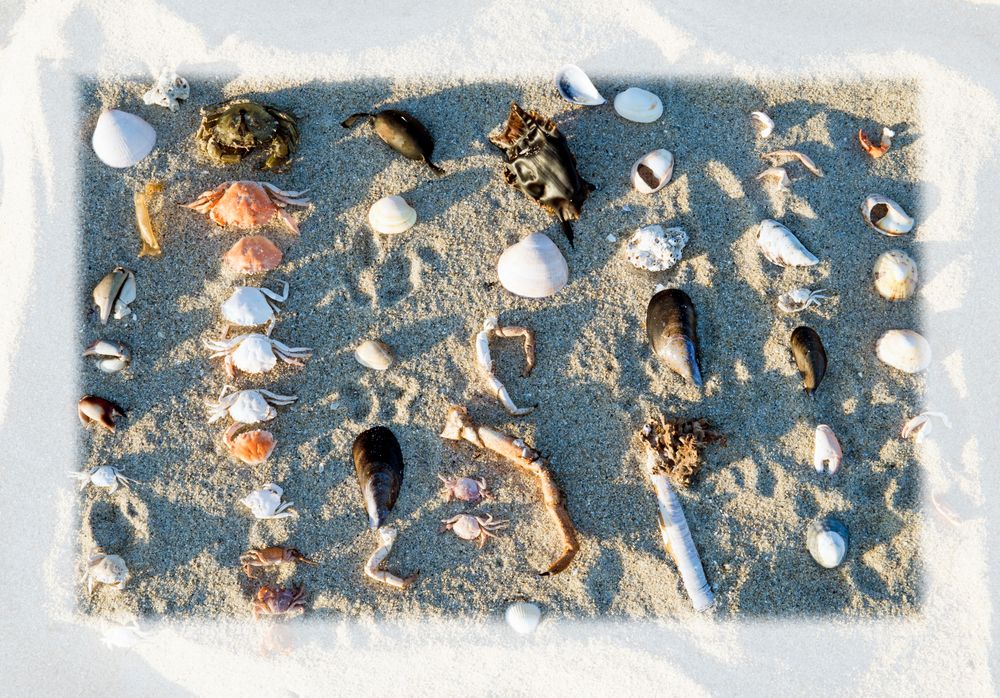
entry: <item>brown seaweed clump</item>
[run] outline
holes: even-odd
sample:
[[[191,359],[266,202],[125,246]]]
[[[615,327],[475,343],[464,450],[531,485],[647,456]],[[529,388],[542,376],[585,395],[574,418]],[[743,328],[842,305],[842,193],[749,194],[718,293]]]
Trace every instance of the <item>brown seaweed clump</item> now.
[[[653,473],[666,475],[683,487],[689,486],[701,467],[700,453],[705,446],[712,443],[726,444],[726,437],[714,428],[708,420],[702,418],[690,420],[667,420],[661,417],[648,423],[640,433],[658,458],[653,466]]]

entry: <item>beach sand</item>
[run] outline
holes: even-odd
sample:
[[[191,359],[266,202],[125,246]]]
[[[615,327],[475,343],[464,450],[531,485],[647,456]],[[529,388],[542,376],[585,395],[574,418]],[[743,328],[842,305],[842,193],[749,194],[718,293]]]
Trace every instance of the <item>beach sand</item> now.
[[[873,344],[887,328],[919,328],[918,301],[890,304],[873,293],[871,267],[878,254],[896,246],[920,261],[919,247],[908,238],[888,239],[865,227],[857,208],[868,193],[887,194],[920,220],[921,126],[915,84],[626,80],[594,78],[607,98],[635,83],[664,97],[665,116],[649,126],[625,122],[607,105],[590,110],[563,103],[549,82],[192,82],[192,98],[175,114],[140,102],[147,81],[81,82],[82,264],[79,289],[80,348],[101,337],[125,341],[135,353],[131,369],[109,377],[82,359],[80,390],[115,400],[129,413],[115,435],[89,429],[81,433],[80,469],[111,463],[138,482],[131,491],[85,490],[80,496],[79,568],[94,545],[125,557],[133,576],[124,592],[78,589],[81,610],[98,616],[246,617],[256,585],[241,575],[237,558],[248,547],[292,544],[321,563],[268,574],[265,579],[305,584],[310,616],[396,619],[496,615],[513,599],[530,598],[555,617],[669,618],[693,614],[673,563],[663,551],[637,430],[653,415],[710,419],[729,442],[707,448],[702,473],[680,497],[717,600],[716,615],[749,617],[906,616],[919,613],[921,594],[919,475],[912,445],[897,438],[901,424],[920,409],[921,381],[878,363]],[[315,205],[300,215],[300,238],[274,227],[265,232],[285,250],[285,263],[251,285],[292,287],[272,336],[316,351],[308,365],[236,382],[300,397],[267,426],[279,443],[266,465],[245,467],[227,453],[221,437],[229,422],[208,425],[204,399],[215,397],[228,379],[201,343],[222,333],[219,305],[241,281],[221,268],[220,256],[240,235],[177,205],[226,180],[262,179],[288,189],[308,188]],[[552,117],[568,138],[582,175],[598,187],[584,206],[571,248],[553,218],[499,178],[501,158],[485,136],[506,118],[510,100]],[[203,160],[194,145],[200,107],[240,95],[297,113],[303,140],[290,173],[259,174],[252,161],[221,170]],[[362,575],[362,564],[374,548],[350,458],[351,442],[363,428],[388,425],[401,441],[407,472],[393,516],[401,532],[387,568],[422,576],[406,593],[375,586]],[[561,547],[533,483],[498,458],[439,438],[447,408],[467,404],[474,419],[522,438],[548,456],[581,538],[581,551],[568,571],[551,578],[538,577]],[[657,284],[685,289],[697,308],[704,390],[689,386],[654,359],[645,337],[645,307]],[[534,230],[546,232],[568,257],[571,283],[553,298],[537,301],[514,297],[497,283],[496,260],[506,247]],[[503,324],[527,324],[538,336],[538,366],[528,379],[520,378],[522,355],[516,339],[493,344],[497,371],[517,403],[540,402],[533,415],[511,419],[486,392],[473,362],[472,339],[486,316],[498,313]],[[155,126],[159,139],[152,156],[127,171],[112,170],[95,159],[88,139],[102,105],[134,111]],[[442,178],[388,150],[366,125],[347,131],[338,124],[350,113],[391,106],[410,110],[433,132]],[[440,495],[439,473],[483,477],[497,497],[473,509],[512,521],[485,549],[437,532],[440,521],[464,510]],[[628,265],[621,248],[636,227],[653,223],[682,226],[691,236],[680,265],[662,274],[643,273]],[[90,306],[90,289],[116,264],[136,270],[135,319],[102,327]],[[763,260],[754,241],[763,217],[786,223],[822,262],[807,270],[782,270]],[[139,258],[131,194],[152,177],[164,181],[161,258]],[[804,547],[808,521],[829,512],[838,516],[852,532],[848,560],[835,571],[818,568]],[[831,366],[815,398],[804,395],[787,340],[799,323],[818,330]],[[802,149],[826,171],[820,179],[791,164],[792,192],[772,193],[753,179],[766,165],[759,154],[785,146]],[[388,194],[402,194],[418,213],[418,225],[397,237],[374,236],[366,224],[369,205]],[[663,146],[677,158],[672,183],[651,197],[630,190],[628,169],[644,153]],[[300,515],[280,521],[255,521],[237,500],[267,482],[279,483]],[[835,478],[816,474],[811,465],[813,431],[818,422],[832,424],[845,450],[845,465]],[[776,311],[776,296],[799,285],[830,289],[836,297],[797,316]],[[380,338],[394,348],[398,362],[382,374],[360,367],[352,350],[367,338]],[[856,145],[858,127],[876,136],[885,124],[899,133],[886,157],[872,162]],[[778,125],[770,139],[757,139],[746,114],[764,108]]]

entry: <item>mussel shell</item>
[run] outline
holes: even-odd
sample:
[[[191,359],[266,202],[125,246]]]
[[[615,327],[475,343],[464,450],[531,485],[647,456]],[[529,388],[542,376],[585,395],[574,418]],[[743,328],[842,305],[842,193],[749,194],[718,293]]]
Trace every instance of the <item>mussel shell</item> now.
[[[790,342],[792,351],[797,367],[803,378],[803,386],[807,394],[812,394],[819,386],[825,375],[827,368],[827,356],[819,335],[811,327],[801,326],[792,331]]]
[[[364,499],[370,527],[376,529],[384,525],[397,499],[403,479],[404,464],[399,443],[391,430],[382,426],[375,426],[361,433],[353,442],[352,453],[357,479]]]
[[[829,516],[811,522],[807,529],[807,548],[816,562],[823,567],[830,569],[839,566],[845,559],[849,545],[849,535],[847,527],[837,519]]]
[[[697,358],[698,349],[696,331],[696,314],[692,299],[681,289],[665,289],[652,296],[647,309],[646,322],[647,336],[656,355],[673,371],[698,387],[702,386],[702,378]]]

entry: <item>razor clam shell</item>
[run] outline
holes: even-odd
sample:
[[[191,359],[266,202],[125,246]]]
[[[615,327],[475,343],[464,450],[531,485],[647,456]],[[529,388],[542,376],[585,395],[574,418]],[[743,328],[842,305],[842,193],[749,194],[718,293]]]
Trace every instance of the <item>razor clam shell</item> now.
[[[584,106],[597,106],[605,103],[606,101],[583,70],[575,65],[569,64],[562,67],[555,76],[555,84],[560,95],[568,102]]]

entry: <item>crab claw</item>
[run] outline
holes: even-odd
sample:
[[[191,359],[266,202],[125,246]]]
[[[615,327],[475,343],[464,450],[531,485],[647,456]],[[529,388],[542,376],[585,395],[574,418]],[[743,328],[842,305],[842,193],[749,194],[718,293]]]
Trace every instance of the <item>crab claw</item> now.
[[[838,471],[842,462],[842,451],[839,441],[831,428],[827,425],[821,424],[816,428],[813,462],[815,468],[818,473],[823,473],[825,465],[828,465],[828,472],[832,475]]]
[[[96,422],[109,431],[113,433],[116,427],[116,418],[125,416],[123,409],[114,403],[101,397],[86,394],[78,403],[78,415],[83,425],[88,425],[92,422]]]

